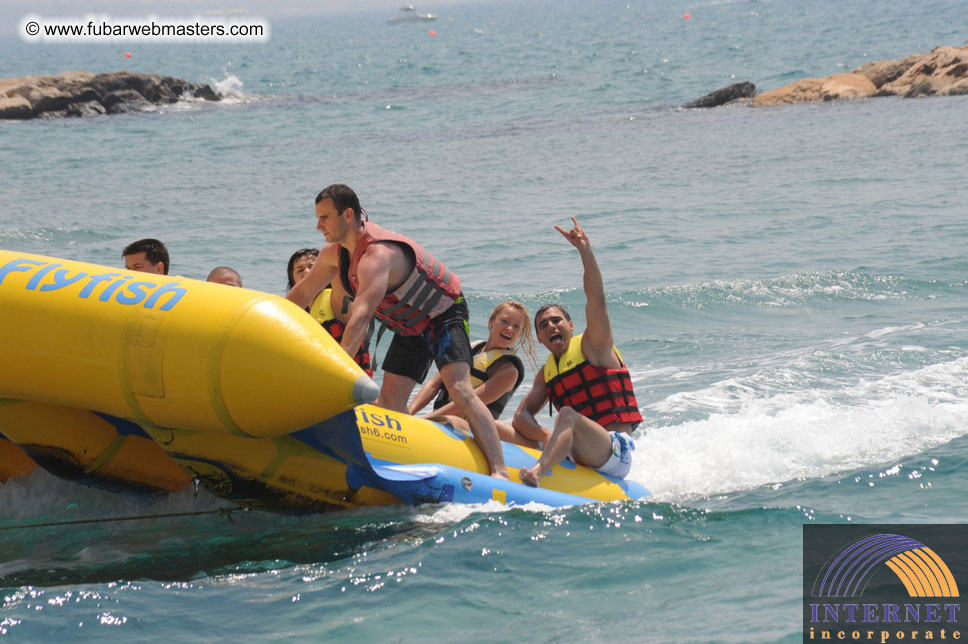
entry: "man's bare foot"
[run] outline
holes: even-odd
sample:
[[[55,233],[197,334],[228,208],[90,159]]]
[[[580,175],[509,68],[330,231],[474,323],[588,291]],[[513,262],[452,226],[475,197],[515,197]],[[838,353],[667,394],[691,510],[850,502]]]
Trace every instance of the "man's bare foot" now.
[[[508,471],[505,466],[500,469],[491,472],[490,476],[502,480],[510,480]]]
[[[519,477],[521,481],[527,485],[534,487],[538,487],[540,482],[541,475],[539,473],[538,466],[536,465],[532,468],[521,468],[519,471]]]

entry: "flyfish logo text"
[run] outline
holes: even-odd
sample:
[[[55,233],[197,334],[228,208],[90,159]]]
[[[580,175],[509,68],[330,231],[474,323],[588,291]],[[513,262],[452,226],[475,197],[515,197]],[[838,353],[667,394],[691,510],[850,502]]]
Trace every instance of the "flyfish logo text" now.
[[[813,525],[804,527],[804,641],[830,640],[879,642],[961,640],[961,599],[956,575],[964,569],[964,539],[968,534],[968,526],[932,526],[933,530],[945,538],[931,540],[945,546],[944,557],[927,545],[921,534],[930,532],[926,526],[911,526],[920,535],[918,539],[893,532],[871,532],[870,528],[887,527],[897,529],[902,526],[831,526]],[[865,535],[829,549],[830,544],[848,530],[864,529]],[[956,565],[949,566],[952,552],[956,553]],[[833,534],[816,531],[823,529],[836,529]],[[957,538],[950,537],[948,533],[957,533]],[[910,526],[903,526],[910,535]],[[957,544],[954,551],[948,544]],[[822,562],[818,572],[815,565]]]
[[[78,290],[77,296],[82,299],[95,299],[101,302],[113,301],[123,305],[131,306],[140,304],[145,308],[167,311],[173,308],[187,291],[176,283],[159,284],[144,280],[143,274],[132,275],[115,272],[92,274],[82,271],[72,271],[59,264],[18,257],[0,267],[0,287],[8,276],[15,273],[26,273],[31,276],[25,285],[26,290],[52,291],[73,287]]]

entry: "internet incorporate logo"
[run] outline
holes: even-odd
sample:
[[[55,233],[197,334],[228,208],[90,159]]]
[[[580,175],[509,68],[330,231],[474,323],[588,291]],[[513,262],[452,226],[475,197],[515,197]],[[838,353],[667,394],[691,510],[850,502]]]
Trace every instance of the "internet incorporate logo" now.
[[[831,525],[804,525],[804,642],[822,640],[894,642],[948,641],[961,639],[961,603],[957,577],[968,572],[968,526],[939,525],[897,526]],[[931,543],[942,555],[924,543]]]

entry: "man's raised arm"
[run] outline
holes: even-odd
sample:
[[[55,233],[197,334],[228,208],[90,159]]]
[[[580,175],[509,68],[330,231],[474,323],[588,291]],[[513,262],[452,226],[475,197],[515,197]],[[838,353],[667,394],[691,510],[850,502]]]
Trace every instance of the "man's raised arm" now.
[[[583,337],[582,350],[595,363],[609,361],[609,356],[613,354],[613,339],[607,307],[603,280],[601,271],[590,245],[589,237],[572,216],[573,228],[567,231],[557,226],[554,227],[579,251],[583,266],[583,285],[586,298],[586,329]]]

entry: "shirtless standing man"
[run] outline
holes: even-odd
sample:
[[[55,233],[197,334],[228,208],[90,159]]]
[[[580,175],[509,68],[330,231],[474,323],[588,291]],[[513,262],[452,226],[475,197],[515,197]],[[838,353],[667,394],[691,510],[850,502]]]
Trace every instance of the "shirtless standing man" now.
[[[410,394],[417,383],[424,380],[431,362],[435,361],[452,400],[468,420],[475,439],[487,460],[492,477],[508,479],[502,448],[492,416],[486,406],[475,394],[470,380],[471,356],[468,323],[468,310],[460,286],[460,279],[414,241],[363,220],[358,197],[352,189],[342,184],[334,184],[321,191],[315,199],[317,230],[323,233],[327,241],[309,274],[291,289],[286,297],[304,309],[323,287],[338,278],[354,299],[341,341],[342,348],[351,356],[356,354],[365,336],[368,324],[374,316],[395,332],[384,361],[384,379],[377,405],[405,413]]]
[[[588,237],[573,216],[573,227],[570,231],[554,226],[579,252],[584,270],[583,284],[586,297],[586,331],[575,337],[573,322],[565,309],[558,305],[545,305],[534,315],[537,338],[551,353],[542,371],[537,374],[531,390],[519,406],[513,421],[514,429],[531,439],[548,441],[540,458],[532,468],[522,468],[519,473],[521,482],[538,487],[541,478],[570,453],[576,462],[617,478],[624,478],[629,471],[634,443],[628,436],[642,420],[633,391],[630,376],[613,342],[601,272],[590,246]],[[558,410],[554,431],[550,432],[537,421],[535,414],[543,409],[549,398]]]

